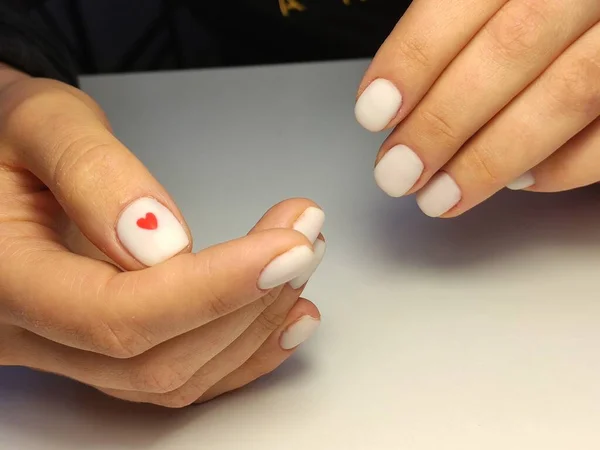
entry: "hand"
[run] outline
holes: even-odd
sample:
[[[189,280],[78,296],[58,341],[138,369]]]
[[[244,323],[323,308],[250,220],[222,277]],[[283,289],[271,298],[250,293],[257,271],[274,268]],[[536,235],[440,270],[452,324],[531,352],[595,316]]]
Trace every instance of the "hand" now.
[[[51,80],[33,79],[8,67],[0,68],[0,365],[19,365],[68,376],[122,399],[176,407],[207,399],[236,388],[277,367],[320,321],[317,307],[297,297],[323,255],[325,245],[320,230],[324,214],[309,200],[287,201],[270,210],[248,236],[193,253],[190,233],[175,203],[139,161],[111,134],[109,125],[98,105],[81,91]]]
[[[358,121],[371,132],[393,127],[377,158],[375,176],[378,185],[392,197],[416,192],[418,205],[429,216],[453,217],[463,213],[505,187],[541,192],[561,191],[591,184],[600,181],[600,1],[591,0],[415,0],[381,48],[364,76],[355,110]]]

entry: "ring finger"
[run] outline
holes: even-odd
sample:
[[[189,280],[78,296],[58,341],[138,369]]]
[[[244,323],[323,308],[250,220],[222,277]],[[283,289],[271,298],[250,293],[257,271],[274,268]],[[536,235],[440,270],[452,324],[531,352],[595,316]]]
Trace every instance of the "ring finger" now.
[[[314,304],[304,299],[300,299],[279,329],[275,331],[254,355],[240,367],[221,380],[205,392],[195,403],[203,403],[221,395],[244,387],[264,375],[271,373],[290,357],[298,347],[310,337],[318,327],[321,320],[319,312]]]

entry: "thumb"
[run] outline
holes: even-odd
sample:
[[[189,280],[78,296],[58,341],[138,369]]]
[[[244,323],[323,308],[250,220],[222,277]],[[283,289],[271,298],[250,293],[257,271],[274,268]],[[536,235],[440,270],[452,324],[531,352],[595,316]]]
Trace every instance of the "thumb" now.
[[[79,92],[75,96],[69,90],[52,88],[35,92],[11,112],[9,141],[16,150],[16,158],[24,167],[38,177],[52,192],[65,211],[85,236],[107,256],[127,271],[158,264],[179,253],[189,252],[192,246],[190,233],[179,210],[165,190],[136,157],[109,132],[98,109],[89,107],[90,100],[83,101]]]

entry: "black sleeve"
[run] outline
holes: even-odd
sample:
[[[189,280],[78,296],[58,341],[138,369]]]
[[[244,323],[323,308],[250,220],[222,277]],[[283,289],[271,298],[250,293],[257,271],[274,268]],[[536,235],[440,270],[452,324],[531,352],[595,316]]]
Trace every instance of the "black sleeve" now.
[[[28,8],[24,6],[19,6],[19,2],[0,0],[0,61],[35,77],[52,78],[74,86],[78,86],[78,73],[74,58],[56,36],[40,25],[31,20],[28,16]]]

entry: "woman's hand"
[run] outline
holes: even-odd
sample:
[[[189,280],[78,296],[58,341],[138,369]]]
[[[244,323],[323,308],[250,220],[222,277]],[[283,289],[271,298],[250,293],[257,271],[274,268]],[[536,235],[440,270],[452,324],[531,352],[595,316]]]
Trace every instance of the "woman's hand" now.
[[[394,128],[377,156],[375,175],[378,186],[394,197],[416,192],[418,205],[430,217],[453,217],[463,213],[505,187],[541,192],[561,191],[591,184],[600,181],[600,2],[592,0],[415,0],[379,51],[363,79],[355,109],[358,122],[371,131]]]
[[[100,107],[81,91],[51,80],[33,79],[10,68],[0,68],[0,365],[19,365],[64,375],[95,387],[111,395],[129,400],[178,407],[210,398],[243,385],[278,366],[319,324],[319,312],[313,304],[297,297],[322,257],[325,245],[320,230],[324,219],[321,210],[308,200],[292,200],[273,207],[247,236],[192,254],[191,235],[175,203],[139,161],[112,134]]]

